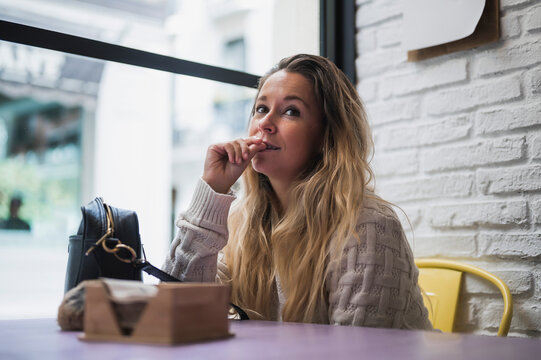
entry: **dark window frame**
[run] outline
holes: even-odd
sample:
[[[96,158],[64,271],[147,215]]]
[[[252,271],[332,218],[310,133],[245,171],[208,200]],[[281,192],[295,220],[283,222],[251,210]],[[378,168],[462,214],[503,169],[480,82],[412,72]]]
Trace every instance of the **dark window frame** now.
[[[355,41],[355,13],[356,11],[355,0],[320,0],[320,54],[328,58],[332,61],[343,71],[353,84],[356,84],[355,58],[356,54]]]
[[[120,63],[185,75],[237,85],[251,87],[257,87],[258,76],[244,72],[208,65],[159,54],[113,44],[35,27],[0,20],[0,39],[12,42],[71,54]]]
[[[236,85],[256,88],[259,79],[258,75],[243,72],[186,60],[118,45],[36,27],[0,20],[0,40],[6,41],[98,59],[159,70],[177,74],[191,76]],[[355,85],[355,0],[320,0],[320,54],[332,60],[348,77]]]

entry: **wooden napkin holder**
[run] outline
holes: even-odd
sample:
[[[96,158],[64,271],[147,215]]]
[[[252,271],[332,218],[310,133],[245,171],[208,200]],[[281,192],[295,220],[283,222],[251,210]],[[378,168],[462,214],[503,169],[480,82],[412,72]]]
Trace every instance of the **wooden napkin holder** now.
[[[214,339],[230,337],[228,316],[229,306],[229,286],[211,283],[164,283],[157,285],[158,289],[156,296],[150,298],[135,327],[130,335],[124,335],[120,327],[105,285],[100,280],[89,283],[86,287],[86,294],[84,320],[84,334],[79,338],[90,341],[115,341],[160,344],[168,345]]]

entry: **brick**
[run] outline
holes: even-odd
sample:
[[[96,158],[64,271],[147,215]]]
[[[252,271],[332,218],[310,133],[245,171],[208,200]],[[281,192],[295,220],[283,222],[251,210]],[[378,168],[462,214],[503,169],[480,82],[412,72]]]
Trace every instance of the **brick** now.
[[[473,175],[455,175],[432,177],[421,179],[417,178],[409,181],[405,181],[389,183],[385,183],[385,197],[391,201],[401,202],[415,200],[439,198],[452,197],[463,197],[471,195],[473,184]]]
[[[479,235],[478,240],[479,250],[481,254],[494,256],[504,258],[531,259],[536,258],[541,256],[541,233],[519,234],[487,233]]]
[[[483,301],[483,306],[479,306],[478,321],[478,326],[485,331],[481,332],[485,335],[495,335],[498,329],[503,315],[503,311],[504,307],[502,298],[501,297],[497,299],[487,300]],[[515,315],[516,313],[516,306],[515,308]]]
[[[523,331],[537,331],[537,336],[539,336],[540,327],[541,321],[541,308],[538,303],[524,302],[526,303],[522,303],[514,304],[514,315],[511,324],[511,329],[519,329]]]
[[[419,67],[415,73],[405,74],[390,77],[386,78],[382,85],[382,95],[386,98],[392,96],[399,96],[409,94],[434,88],[439,86],[451,84],[466,80],[468,76],[467,71],[467,59],[448,60],[438,65],[423,68]]]
[[[369,119],[375,126],[385,124],[401,120],[409,120],[415,118],[419,112],[419,102],[415,100],[409,99],[404,101],[390,101],[382,103],[368,105],[367,107]]]
[[[524,137],[502,138],[479,141],[473,144],[432,149],[425,151],[422,157],[421,164],[427,172],[443,171],[480,166],[503,163],[521,159],[525,157],[524,145],[525,141]]]
[[[533,139],[530,146],[531,150],[531,154],[533,159],[537,160],[541,160],[541,135],[534,137]]]
[[[530,0],[500,0],[500,3],[501,9],[506,9],[518,6],[524,5],[532,1]]]
[[[408,175],[417,173],[419,168],[419,160],[417,151],[402,151],[395,153],[383,153],[379,154],[376,150],[376,154],[374,158],[374,168],[377,180],[381,177],[401,175]]]
[[[457,235],[439,236],[431,234],[432,235],[420,235],[415,237],[415,246],[413,249],[415,257],[441,257],[448,258],[453,257],[457,258],[468,257],[472,257],[476,255],[477,249],[475,235]]]
[[[359,94],[361,98],[364,103],[368,103],[377,100],[377,91],[378,85],[377,87],[377,82],[373,81],[369,81],[363,80],[365,81],[360,81],[357,86],[357,89]]]
[[[514,336],[520,335],[519,333],[515,333],[515,331],[532,331],[537,332],[537,336],[539,336],[539,324],[541,324],[541,309],[537,303],[530,302],[514,302],[513,315],[511,322],[511,328],[510,333]],[[480,307],[481,311],[477,316],[479,319],[479,325],[485,329],[490,329],[495,332],[498,330],[503,313],[503,302],[500,297],[497,299],[492,299],[487,302],[485,306]]]
[[[531,272],[524,270],[493,270],[485,268],[482,266],[478,266],[484,269],[499,277],[508,285],[510,292],[514,295],[525,293],[532,290],[534,284]],[[465,274],[464,279],[464,288],[466,293],[471,294],[499,294],[500,292],[498,288],[489,281],[474,275]]]
[[[540,125],[541,123],[541,102],[532,106],[526,106],[511,108],[502,108],[494,110],[482,111],[477,115],[476,124],[476,130],[478,134],[488,134],[502,132],[517,129]]]
[[[521,31],[519,22],[518,17],[514,16],[506,16],[500,19],[501,31],[501,39],[504,40],[510,39],[519,36]]]
[[[536,200],[538,201],[533,201],[530,203],[530,207],[532,214],[534,223],[541,224],[541,200]]]
[[[455,317],[454,332],[462,332],[460,333],[473,332],[467,327],[477,325],[479,321],[479,314],[481,306],[479,305],[479,301],[471,300],[469,295],[463,294],[459,298],[458,302],[457,311]]]
[[[466,203],[447,205],[442,205],[431,207],[428,211],[428,220],[430,225],[435,228],[456,228],[493,225],[520,225],[528,222],[528,215],[527,206],[525,201],[518,200],[516,201],[494,201],[488,202]]]
[[[497,51],[486,52],[483,56],[478,58],[475,69],[475,74],[486,75],[493,74],[515,69],[524,68],[541,62],[541,41],[534,42],[529,42],[520,44]]]
[[[357,32],[356,36],[357,46],[358,51],[361,56],[369,52],[373,51],[377,48],[376,39],[376,32],[372,29],[368,29],[370,30],[365,30]]]
[[[379,0],[373,2],[364,4],[358,8],[356,15],[356,22],[357,28],[361,28],[377,24],[399,16],[402,14],[402,7],[399,1],[387,0]]]
[[[395,66],[394,58],[388,57],[383,57],[376,54],[370,53],[367,56],[361,53],[359,57],[355,60],[356,64],[356,68],[357,74],[359,79],[363,80],[365,78],[383,73]]]
[[[395,128],[381,133],[381,143],[384,149],[395,149],[407,147],[413,147],[430,145],[452,141],[466,138],[469,134],[472,126],[469,118],[465,116],[459,116],[436,122],[415,126]]]
[[[381,74],[407,61],[407,53],[403,51],[392,48],[381,51],[374,52],[361,56],[356,59],[356,65],[357,73],[360,79]]]
[[[401,24],[396,24],[383,26],[377,30],[377,43],[379,47],[387,47],[399,45],[401,44],[402,32],[403,30]]]
[[[528,10],[528,16],[525,17],[524,23],[524,27],[526,31],[532,32],[541,30],[541,6],[537,6]]]
[[[541,92],[541,69],[531,69],[526,75],[526,81],[529,86],[528,86],[531,93],[536,94],[540,94]]]
[[[477,171],[477,180],[478,188],[482,194],[499,194],[541,190],[541,165],[534,166],[526,166],[505,168],[489,169],[482,169]]]
[[[501,103],[512,100],[518,99],[522,95],[519,77],[509,77],[505,78],[492,79],[483,83],[434,92],[426,96],[427,110],[428,114],[437,115],[462,111],[469,110],[479,106],[482,106]]]

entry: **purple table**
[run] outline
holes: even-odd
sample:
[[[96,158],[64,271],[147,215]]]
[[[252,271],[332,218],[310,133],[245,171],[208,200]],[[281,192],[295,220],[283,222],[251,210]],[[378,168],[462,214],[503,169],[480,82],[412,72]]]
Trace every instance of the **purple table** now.
[[[54,319],[40,319],[36,320],[10,320],[0,321],[0,359],[84,359],[95,360],[118,359],[307,359],[417,359],[457,360],[462,359],[541,359],[541,339],[503,338],[487,336],[434,333],[430,332],[349,327],[257,321],[231,322],[231,330],[236,336],[225,340],[174,346],[144,345],[116,343],[88,343],[77,339],[78,333],[60,332]]]

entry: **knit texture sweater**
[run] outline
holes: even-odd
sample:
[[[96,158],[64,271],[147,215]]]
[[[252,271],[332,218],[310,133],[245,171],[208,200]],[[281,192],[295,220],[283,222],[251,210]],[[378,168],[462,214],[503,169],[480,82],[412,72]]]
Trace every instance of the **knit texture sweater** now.
[[[345,325],[410,329],[432,329],[417,281],[418,277],[418,270],[415,265],[412,253],[396,214],[389,206],[376,200],[365,200],[363,208],[358,217],[357,236],[348,240],[339,265],[328,277],[326,287],[328,294],[328,308],[325,314],[317,314],[318,322]],[[189,208],[179,216],[176,222],[178,232],[168,252],[163,270],[182,281],[203,282],[223,281],[229,279],[229,273],[221,252],[227,242],[228,236],[227,221],[230,207],[235,198],[233,194],[220,194],[213,191],[204,181],[200,179]],[[275,279],[275,315],[272,320],[281,320],[280,311],[286,297],[281,288],[279,279]]]

